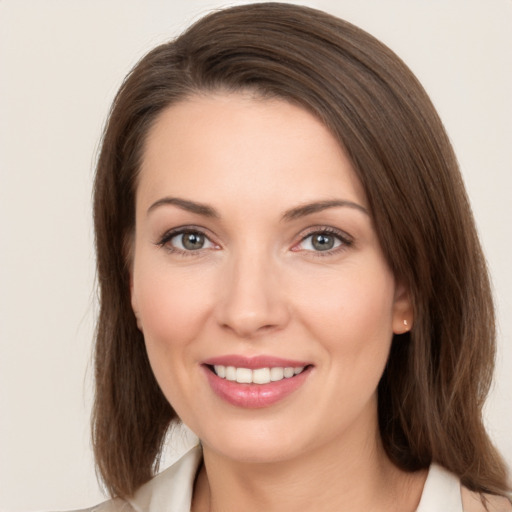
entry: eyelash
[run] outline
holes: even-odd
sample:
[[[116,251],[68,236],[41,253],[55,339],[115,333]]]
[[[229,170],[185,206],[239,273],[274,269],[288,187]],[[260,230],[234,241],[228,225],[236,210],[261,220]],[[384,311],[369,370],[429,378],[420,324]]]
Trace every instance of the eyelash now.
[[[334,255],[347,249],[353,245],[353,238],[343,231],[331,227],[323,226],[310,227],[307,232],[294,247],[299,245],[309,238],[315,235],[328,235],[334,237],[341,242],[339,246],[323,251],[305,251],[316,257],[325,257]],[[299,248],[294,251],[299,252]]]
[[[194,226],[185,226],[177,228],[165,232],[160,239],[155,245],[164,248],[169,252],[183,256],[196,256],[202,253],[205,249],[189,250],[183,250],[168,244],[172,239],[178,236],[186,233],[197,234],[204,236],[211,243],[215,245],[211,240],[211,238],[206,234],[205,229]]]
[[[303,243],[309,238],[315,235],[324,235],[333,236],[342,243],[336,247],[323,251],[315,251],[305,250],[316,257],[324,257],[332,255],[345,250],[353,245],[353,239],[346,233],[340,230],[331,227],[321,226],[310,227],[305,235],[301,238],[299,242],[294,245],[291,250],[295,252],[301,252],[301,249],[293,249]],[[172,229],[164,233],[155,245],[164,248],[171,253],[179,254],[183,256],[196,256],[209,249],[184,250],[168,245],[173,238],[186,233],[193,233],[202,235],[211,243],[216,245],[206,233],[204,229],[194,226],[183,226],[183,227]]]

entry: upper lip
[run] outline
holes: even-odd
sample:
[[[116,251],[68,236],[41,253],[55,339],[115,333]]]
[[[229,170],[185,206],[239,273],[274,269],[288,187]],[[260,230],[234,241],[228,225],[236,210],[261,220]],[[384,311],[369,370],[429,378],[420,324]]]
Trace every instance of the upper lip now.
[[[203,361],[203,365],[215,366],[213,365],[231,366],[239,368],[257,369],[260,368],[285,367],[302,367],[310,365],[312,363],[306,361],[287,359],[269,355],[260,355],[250,357],[234,354],[213,357]]]

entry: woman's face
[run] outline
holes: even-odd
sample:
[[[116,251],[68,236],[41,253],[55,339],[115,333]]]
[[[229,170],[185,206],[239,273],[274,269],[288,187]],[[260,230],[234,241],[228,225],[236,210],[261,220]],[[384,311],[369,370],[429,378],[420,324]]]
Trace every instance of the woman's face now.
[[[336,444],[357,448],[376,434],[376,389],[387,360],[393,332],[404,332],[404,319],[410,320],[410,308],[406,292],[398,286],[383,256],[370,218],[365,195],[351,165],[328,130],[308,112],[284,101],[259,99],[246,94],[218,94],[192,97],[165,110],[148,135],[136,197],[136,225],[133,251],[132,303],[156,379],[177,414],[201,439],[205,448],[229,458],[247,461],[279,461]]]

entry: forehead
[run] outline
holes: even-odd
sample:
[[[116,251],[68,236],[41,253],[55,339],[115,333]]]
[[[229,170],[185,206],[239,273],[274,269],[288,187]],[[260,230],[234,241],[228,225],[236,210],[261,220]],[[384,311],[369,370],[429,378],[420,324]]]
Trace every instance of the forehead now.
[[[348,159],[337,141],[323,124],[306,110],[284,100],[259,98],[249,93],[218,93],[193,96],[169,107],[160,115],[148,134],[139,179],[138,195],[156,200],[162,194],[193,196],[197,200],[207,201],[248,200],[257,197],[274,197],[279,204],[284,199],[297,202],[341,197],[365,204],[364,193]]]

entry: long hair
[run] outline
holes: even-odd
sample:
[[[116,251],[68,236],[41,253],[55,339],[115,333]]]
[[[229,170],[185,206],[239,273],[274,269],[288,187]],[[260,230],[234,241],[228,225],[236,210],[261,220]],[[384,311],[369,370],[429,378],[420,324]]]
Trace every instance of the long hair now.
[[[97,327],[95,361],[96,395],[93,416],[93,443],[99,471],[111,495],[129,496],[155,473],[166,431],[176,415],[156,384],[130,304],[130,270],[136,184],[148,131],[164,109],[197,93],[250,90],[266,98],[280,98],[305,108],[323,122],[346,152],[364,188],[379,241],[394,275],[410,289],[415,323],[410,333],[394,337],[388,363],[377,390],[380,434],[389,458],[407,472],[425,468],[435,461],[458,475],[466,486],[475,491],[501,494],[507,490],[505,465],[489,439],[482,422],[482,407],[491,382],[495,352],[494,312],[487,270],[456,159],[442,124],[425,91],[408,68],[391,50],[357,27],[318,10],[286,4],[260,3],[216,11],[197,22],[178,38],[151,51],[132,69],[115,98],[103,136],[95,180],[94,207],[100,311]]]

